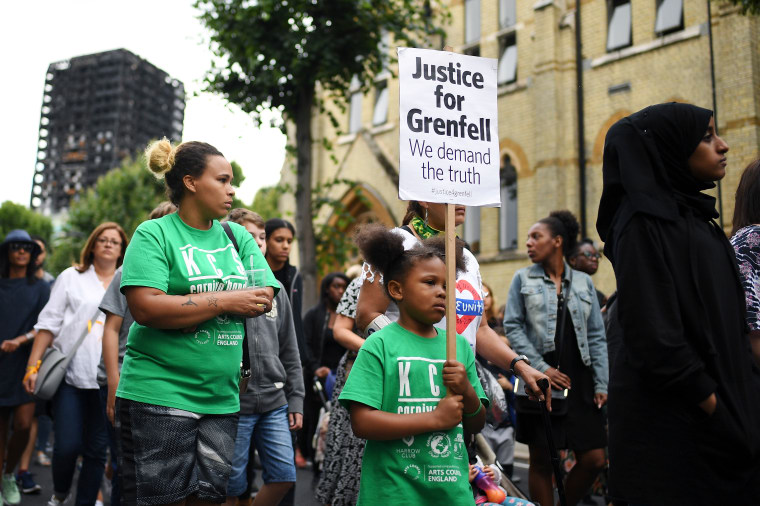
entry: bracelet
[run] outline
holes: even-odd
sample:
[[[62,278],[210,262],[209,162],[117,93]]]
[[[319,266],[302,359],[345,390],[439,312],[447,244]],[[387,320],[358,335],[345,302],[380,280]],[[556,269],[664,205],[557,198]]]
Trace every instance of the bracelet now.
[[[530,361],[526,355],[517,355],[511,362],[509,368],[510,373],[514,376],[518,376],[517,375],[515,368],[516,364],[520,361],[524,361],[527,365],[531,365]]]
[[[30,331],[25,334],[24,335],[27,340],[32,340],[35,336],[34,332],[32,331]]]
[[[477,410],[472,413],[463,413],[463,417],[467,417],[467,418],[476,416],[481,411],[482,407],[482,402],[479,402],[479,406],[478,406]]]
[[[33,374],[37,374],[41,365],[41,360],[38,360],[36,364],[31,366],[29,365],[26,367],[27,371],[23,379],[22,378],[22,382],[26,382],[27,379]]]

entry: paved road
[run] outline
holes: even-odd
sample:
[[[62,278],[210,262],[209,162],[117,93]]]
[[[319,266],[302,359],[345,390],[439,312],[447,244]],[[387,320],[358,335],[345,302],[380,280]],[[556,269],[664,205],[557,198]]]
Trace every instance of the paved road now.
[[[31,470],[35,475],[35,479],[42,487],[42,492],[37,495],[25,495],[22,499],[22,506],[45,506],[52,493],[52,477],[50,468],[33,465]],[[313,490],[316,486],[316,481],[313,474],[310,470],[298,470],[297,475],[296,498],[295,506],[322,506],[314,498]],[[515,466],[515,471],[514,475],[518,479],[517,484],[521,489],[527,492],[527,464],[518,460]],[[600,506],[604,505],[603,499],[595,497],[595,504]],[[72,499],[67,505],[73,506],[74,502]],[[257,477],[260,486],[260,473],[257,473]]]
[[[35,474],[35,479],[42,488],[41,493],[36,495],[23,495],[21,506],[46,506],[47,502],[52,494],[53,487],[51,471],[49,467],[43,467],[33,464],[31,471]],[[313,473],[309,470],[297,470],[297,476],[296,497],[295,506],[318,506],[321,504],[314,500],[313,488],[316,487],[316,482],[313,478]],[[257,480],[260,487],[261,484],[260,471],[257,475]],[[67,502],[67,506],[74,506],[74,499]],[[106,498],[106,505],[108,505],[108,498]],[[76,485],[77,476],[74,481]]]

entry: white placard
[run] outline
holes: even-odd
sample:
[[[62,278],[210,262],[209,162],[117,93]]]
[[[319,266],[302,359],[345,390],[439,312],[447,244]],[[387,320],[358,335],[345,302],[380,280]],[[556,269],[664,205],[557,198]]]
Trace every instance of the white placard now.
[[[461,55],[451,52],[398,47],[400,99],[400,158],[399,199],[474,206],[500,206],[499,155],[497,93],[497,59]]]

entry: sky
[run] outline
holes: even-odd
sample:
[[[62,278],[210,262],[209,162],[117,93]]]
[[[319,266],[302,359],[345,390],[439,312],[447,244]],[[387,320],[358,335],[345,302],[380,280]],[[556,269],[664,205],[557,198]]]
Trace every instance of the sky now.
[[[249,116],[217,95],[202,92],[204,76],[213,57],[208,47],[208,33],[198,19],[192,0],[96,0],[24,0],[5,3],[0,21],[0,39],[2,70],[0,81],[0,134],[4,147],[0,187],[0,203],[9,200],[28,206],[37,152],[39,123],[45,75],[50,63],[79,56],[123,47],[184,82],[187,99],[184,122],[183,140],[200,140],[214,145],[230,160],[236,160],[243,168],[246,179],[236,195],[249,204],[259,188],[277,184],[285,154],[285,136],[277,129],[267,127],[257,128]]]

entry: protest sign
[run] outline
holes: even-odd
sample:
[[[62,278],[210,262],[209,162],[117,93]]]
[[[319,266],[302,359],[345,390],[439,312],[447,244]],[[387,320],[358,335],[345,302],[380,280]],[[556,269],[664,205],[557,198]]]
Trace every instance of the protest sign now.
[[[497,82],[497,60],[463,55],[450,52],[398,47],[400,99],[400,138],[399,199],[476,206],[500,206],[498,118],[496,94]]]

